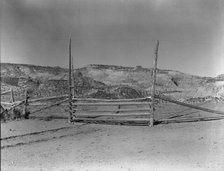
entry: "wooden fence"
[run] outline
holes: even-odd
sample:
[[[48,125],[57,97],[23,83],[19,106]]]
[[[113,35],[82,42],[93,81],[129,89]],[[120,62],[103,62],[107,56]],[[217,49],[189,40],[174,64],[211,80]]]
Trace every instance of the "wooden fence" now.
[[[28,119],[30,115],[52,107],[60,105],[68,101],[67,107],[68,105],[68,122],[87,122],[120,123],[125,123],[142,124],[152,126],[156,123],[166,123],[196,121],[207,120],[224,119],[224,112],[205,108],[188,104],[171,99],[165,96],[156,95],[155,92],[157,64],[158,53],[159,41],[157,41],[155,52],[154,66],[153,73],[153,82],[152,87],[151,96],[149,97],[130,99],[104,99],[82,98],[74,98],[75,96],[74,78],[73,59],[71,53],[71,39],[70,37],[69,46],[69,77],[68,84],[69,94],[61,96],[55,96],[44,98],[34,99],[30,99],[26,90],[24,100],[15,102],[13,90],[7,91],[0,94],[2,95],[11,93],[11,103],[1,102],[1,104],[10,105],[10,107],[6,109],[1,106],[1,114],[6,113],[11,110],[23,104],[23,114],[26,119]],[[188,119],[190,118],[179,118],[165,119],[155,120],[154,117],[156,99],[161,99],[173,103],[194,109],[217,114],[222,115],[220,116],[196,118]],[[37,102],[49,101],[50,100],[54,100],[56,99],[61,99],[61,100],[49,105],[47,104],[41,103],[44,107],[32,111],[28,111],[27,107],[30,105],[38,105]]]
[[[58,96],[44,97],[46,98],[30,99],[30,98],[26,90],[25,91],[25,96],[24,100],[18,101],[17,101],[3,102],[1,100],[1,119],[3,120],[7,120],[5,119],[10,118],[9,113],[9,112],[18,107],[22,107],[22,112],[21,117],[27,119],[29,119],[29,116],[33,114],[55,106],[57,106],[63,103],[68,102],[68,95]],[[43,107],[38,109],[30,110],[29,111],[28,106],[45,106]],[[44,103],[42,102],[45,102],[53,100],[57,100],[58,99],[64,99],[60,101],[58,101],[52,104]],[[12,90],[2,93],[1,92],[1,96],[9,93],[13,91]],[[13,100],[14,98],[14,94],[12,98]],[[41,102],[38,104],[36,103]]]
[[[72,98],[71,107],[69,101],[69,95],[58,96],[54,96],[42,98],[34,99],[30,99],[26,91],[24,100],[20,101],[8,102],[1,102],[1,115],[9,112],[17,107],[22,106],[23,110],[22,116],[27,119],[34,114],[41,111],[48,109],[52,107],[62,105],[66,105],[69,109],[65,111],[69,113],[67,117],[64,116],[56,117],[60,119],[65,119],[67,118],[69,122],[79,122],[98,123],[121,124],[146,125],[151,125],[150,120],[152,108],[152,98],[148,97],[131,99],[106,99],[84,98]],[[169,98],[163,95],[155,95],[155,99],[159,99],[173,103],[179,105],[206,112],[213,113],[220,116],[198,117],[187,118],[185,117],[176,117],[168,119],[163,119],[153,120],[153,124],[175,123],[186,122],[193,122],[202,121],[217,120],[224,119],[224,111],[220,111],[184,103]],[[32,110],[28,110],[28,106],[37,106],[44,106],[40,108]],[[57,101],[52,103],[52,99]],[[8,106],[7,108],[2,106],[3,105]],[[51,101],[49,105],[48,101]],[[10,90],[8,93],[12,92]],[[156,101],[154,102],[159,102],[158,100]]]
[[[126,99],[103,99],[81,98],[73,98],[72,101],[72,111],[70,111],[73,115],[72,114],[71,122],[97,122],[97,123],[101,122],[108,123],[108,122],[119,123],[131,122],[136,124],[141,123],[150,124],[151,97],[147,97],[146,98]]]

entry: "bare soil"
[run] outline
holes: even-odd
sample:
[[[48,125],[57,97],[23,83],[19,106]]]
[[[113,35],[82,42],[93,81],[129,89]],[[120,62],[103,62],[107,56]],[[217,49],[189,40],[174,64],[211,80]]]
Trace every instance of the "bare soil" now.
[[[36,120],[21,120],[4,123],[1,124],[1,138],[12,136],[22,135],[35,132],[43,132],[36,135],[29,135],[20,137],[16,137],[10,140],[1,141],[1,146],[16,145],[13,147],[1,148],[1,170],[17,171],[32,170],[157,170],[207,170],[220,170],[224,170],[224,120],[216,121],[169,124],[164,125],[160,124],[152,128],[145,126],[129,126],[111,125],[89,124],[78,123],[72,124],[68,124],[66,120],[52,120],[48,121],[35,119]],[[211,114],[194,110],[166,104],[157,109],[157,118],[168,118],[175,115],[187,114],[188,117],[196,116],[207,116]],[[224,111],[224,102],[218,104],[214,103],[204,104],[204,106],[218,110]],[[48,115],[55,114],[59,115],[63,111],[56,108],[51,109],[36,115]],[[53,131],[44,131],[49,129]],[[63,127],[63,129],[55,129]]]

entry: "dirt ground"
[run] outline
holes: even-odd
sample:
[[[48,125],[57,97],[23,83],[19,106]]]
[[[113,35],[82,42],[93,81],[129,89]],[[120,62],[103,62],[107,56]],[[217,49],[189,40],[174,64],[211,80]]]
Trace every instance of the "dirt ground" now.
[[[16,135],[20,135],[33,132],[64,127],[63,129],[42,133],[37,135],[32,135],[16,138],[2,143],[1,145],[6,145],[12,143],[17,144],[15,147],[1,148],[1,170],[7,170],[11,171],[18,170],[60,170],[64,171],[77,170],[152,170],[156,171],[164,170],[169,171],[178,170],[217,170],[224,170],[224,120],[216,121],[185,123],[160,124],[152,128],[145,126],[129,126],[111,125],[89,124],[77,123],[73,125],[69,125],[65,120],[53,120],[49,121],[39,120],[21,120],[1,124],[1,138]],[[213,105],[213,109],[223,109],[223,104],[209,104],[209,106]],[[168,113],[172,110],[166,110],[161,107],[160,112]],[[198,115],[206,114],[199,111]],[[170,109],[175,107],[168,106]],[[182,112],[187,110],[183,108]]]

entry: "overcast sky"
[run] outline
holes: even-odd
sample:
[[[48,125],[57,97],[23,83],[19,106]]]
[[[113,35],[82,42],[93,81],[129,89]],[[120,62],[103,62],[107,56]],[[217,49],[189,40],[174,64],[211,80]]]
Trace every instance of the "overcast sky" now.
[[[162,69],[171,69],[193,74],[205,76],[215,76],[224,72],[224,0],[3,0],[1,4],[1,62],[20,63],[67,67],[68,65],[68,45],[70,33],[72,37],[72,54],[74,58],[75,67],[81,67],[90,64],[108,64],[130,66],[142,65],[144,67],[152,67],[156,40],[160,40],[158,67]]]

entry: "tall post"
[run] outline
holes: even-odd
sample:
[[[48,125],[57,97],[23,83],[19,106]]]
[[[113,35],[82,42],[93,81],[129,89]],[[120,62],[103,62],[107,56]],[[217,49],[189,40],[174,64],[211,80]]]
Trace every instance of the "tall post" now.
[[[11,89],[11,101],[12,103],[15,102],[13,89]]]
[[[73,94],[72,94],[74,99],[75,95],[75,88],[74,79],[75,79],[74,76],[75,78],[74,73],[74,65],[73,60],[74,62],[74,57],[72,55],[72,86],[73,90],[72,88],[73,92]]]
[[[71,61],[72,63],[71,50],[71,38],[70,36],[69,47],[69,84],[68,82],[69,86],[69,115],[68,122],[70,123],[72,120],[72,82],[71,78],[72,74],[72,68]]]
[[[153,127],[154,125],[154,113],[155,109],[154,105],[155,95],[155,90],[156,78],[157,62],[158,54],[159,42],[157,39],[157,42],[155,52],[154,64],[153,75],[153,82],[151,91],[152,103],[151,110],[150,121],[150,125],[148,126]]]

